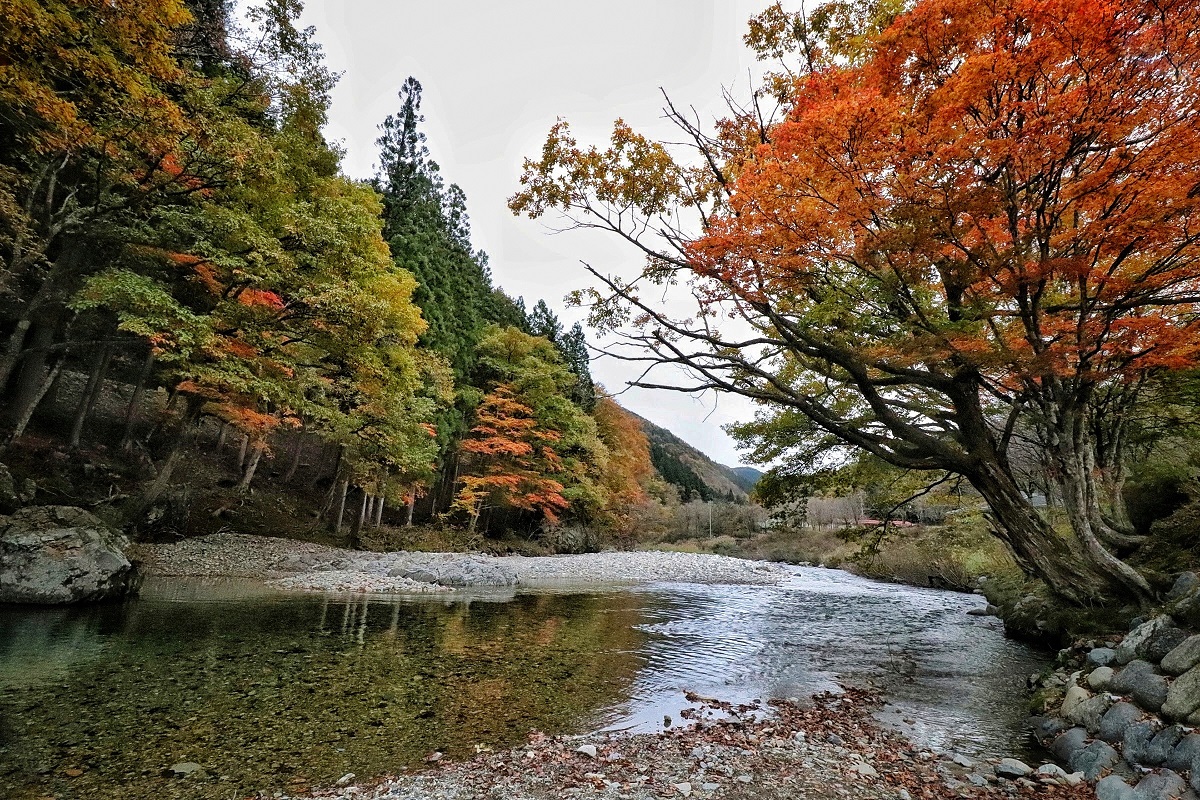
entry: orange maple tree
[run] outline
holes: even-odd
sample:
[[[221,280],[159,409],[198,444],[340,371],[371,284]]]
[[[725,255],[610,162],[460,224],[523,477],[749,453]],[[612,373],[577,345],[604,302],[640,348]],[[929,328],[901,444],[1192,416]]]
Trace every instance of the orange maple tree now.
[[[1114,553],[1138,544],[1112,515],[1106,474],[1120,458],[1096,446],[1097,393],[1116,386],[1132,397],[1147,375],[1195,364],[1200,353],[1200,43],[1200,6],[1186,0],[924,0],[883,30],[854,62],[816,64],[793,81],[777,122],[753,106],[719,125],[715,137],[668,109],[705,158],[699,166],[678,165],[663,145],[648,143],[619,122],[609,150],[579,148],[563,122],[554,128],[539,161],[529,161],[512,209],[535,216],[556,207],[583,225],[611,230],[641,249],[649,263],[634,281],[597,274],[605,288],[580,297],[594,304],[593,322],[618,331],[643,350],[626,358],[685,366],[697,380],[687,385],[642,379],[640,385],[690,390],[716,388],[752,397],[766,409],[756,426],[764,456],[828,457],[828,448],[857,447],[901,467],[963,474],[980,491],[1020,564],[1069,600],[1150,595],[1148,583]],[[1007,449],[1017,433],[1038,440],[1065,502],[1073,536],[1059,536],[1018,490]],[[643,284],[687,278],[701,302],[698,316],[683,320],[640,298]],[[699,228],[683,229],[677,211],[697,208]]]
[[[570,505],[563,495],[564,485],[549,475],[563,470],[561,461],[552,446],[560,437],[558,432],[540,428],[531,408],[519,401],[510,385],[500,384],[484,398],[476,412],[476,424],[461,446],[468,474],[462,478],[462,486],[455,500],[455,508],[466,511],[469,516],[469,532],[474,533],[481,515],[488,507],[515,508],[540,514],[551,524],[557,522],[558,516]]]

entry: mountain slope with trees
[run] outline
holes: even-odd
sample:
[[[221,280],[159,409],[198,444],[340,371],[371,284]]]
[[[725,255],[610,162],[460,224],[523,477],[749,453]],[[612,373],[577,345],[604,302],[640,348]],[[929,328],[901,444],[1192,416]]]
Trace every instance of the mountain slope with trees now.
[[[744,502],[747,498],[747,492],[740,484],[741,479],[729,468],[719,464],[669,431],[633,413],[649,441],[654,467],[667,483],[677,486],[684,502],[694,499]]]

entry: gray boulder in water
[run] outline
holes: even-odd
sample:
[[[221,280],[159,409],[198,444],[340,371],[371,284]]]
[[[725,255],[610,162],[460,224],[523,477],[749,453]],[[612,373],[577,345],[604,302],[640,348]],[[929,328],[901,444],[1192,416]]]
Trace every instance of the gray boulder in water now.
[[[21,509],[7,518],[0,517],[0,603],[63,604],[119,597],[136,591],[139,581],[137,571],[122,552],[129,542],[125,537],[85,510],[70,506],[35,506]]]

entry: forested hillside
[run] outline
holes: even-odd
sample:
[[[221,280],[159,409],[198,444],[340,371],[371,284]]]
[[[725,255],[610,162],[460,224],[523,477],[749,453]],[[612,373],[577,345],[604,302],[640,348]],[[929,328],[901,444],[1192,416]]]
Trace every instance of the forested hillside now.
[[[694,499],[705,500],[746,501],[747,491],[741,484],[742,480],[729,468],[719,464],[669,431],[654,424],[636,415],[649,442],[652,462],[665,481],[677,487],[684,502]]]
[[[0,20],[0,60],[9,79],[0,83],[0,260],[0,369],[6,461],[15,477],[2,505],[53,503],[87,505],[138,536],[192,535],[226,527],[273,532],[297,529],[359,541],[374,527],[431,523],[478,535],[533,534],[569,524],[628,538],[640,505],[675,501],[658,490],[649,445],[635,420],[593,385],[584,329],[563,326],[545,300],[527,306],[493,283],[487,255],[473,245],[465,194],[445,178],[426,147],[421,84],[411,77],[400,87],[394,112],[380,123],[378,173],[367,183],[342,174],[339,149],[322,135],[335,78],[325,66],[312,30],[296,27],[299,5],[279,0],[251,10],[243,31],[222,2],[158,0],[147,5],[42,3]]]

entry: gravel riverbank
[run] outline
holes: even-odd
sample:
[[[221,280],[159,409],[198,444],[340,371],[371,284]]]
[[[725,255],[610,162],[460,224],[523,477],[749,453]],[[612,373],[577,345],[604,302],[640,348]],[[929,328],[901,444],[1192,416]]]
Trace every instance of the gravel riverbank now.
[[[130,556],[139,560],[146,575],[252,578],[265,581],[275,587],[288,590],[369,593],[415,593],[448,592],[460,588],[496,588],[530,586],[632,584],[663,581],[698,583],[773,584],[789,574],[781,565],[714,555],[656,551],[614,552],[547,557],[487,556],[479,554],[410,552],[376,553],[347,550],[291,540],[229,533],[222,533],[171,544],[138,544],[130,548]]]
[[[916,749],[899,735],[878,726],[870,716],[879,701],[863,691],[851,690],[841,696],[819,696],[813,705],[786,701],[769,706],[731,706],[699,697],[690,724],[659,734],[619,734],[548,738],[534,731],[527,745],[502,752],[485,752],[465,763],[445,763],[440,753],[431,753],[427,770],[359,785],[349,773],[338,786],[290,796],[327,800],[463,800],[489,798],[512,800],[549,800],[553,798],[604,798],[614,800],[657,800],[661,798],[708,798],[774,800],[933,800],[937,798],[1084,798],[1092,796],[1091,788],[1051,765],[1037,770],[1009,759],[988,763]]]

